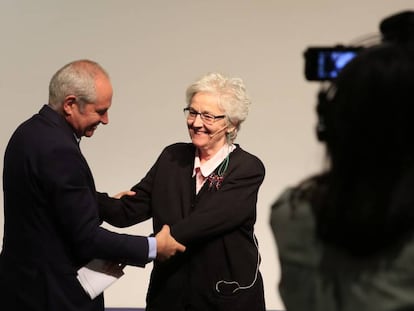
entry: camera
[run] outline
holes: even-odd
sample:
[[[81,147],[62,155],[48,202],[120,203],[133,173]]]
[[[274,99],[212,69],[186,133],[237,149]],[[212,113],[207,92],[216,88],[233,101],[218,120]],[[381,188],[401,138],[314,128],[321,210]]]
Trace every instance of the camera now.
[[[335,79],[346,64],[356,56],[367,44],[357,46],[348,46],[340,45],[328,47],[322,46],[309,47],[304,53],[305,61],[305,76],[308,81],[329,81]],[[391,15],[385,18],[381,21],[379,26],[380,32],[378,35],[381,42],[389,42],[397,44],[413,44],[414,40],[414,11],[408,10]]]
[[[363,48],[359,46],[336,46],[334,47],[310,47],[304,52],[305,62],[305,76],[308,81],[325,81],[334,79],[348,62],[354,58]]]

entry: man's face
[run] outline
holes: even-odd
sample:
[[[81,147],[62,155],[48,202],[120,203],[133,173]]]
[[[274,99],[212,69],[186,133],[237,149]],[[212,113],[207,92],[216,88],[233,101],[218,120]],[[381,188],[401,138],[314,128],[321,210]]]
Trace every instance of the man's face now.
[[[108,115],[108,110],[111,105],[113,90],[110,82],[105,76],[98,76],[96,80],[96,92],[97,98],[95,103],[87,103],[82,107],[76,101],[76,97],[68,96],[68,100],[64,104],[65,117],[73,129],[78,138],[84,137],[91,137],[99,124],[108,124],[109,120]]]

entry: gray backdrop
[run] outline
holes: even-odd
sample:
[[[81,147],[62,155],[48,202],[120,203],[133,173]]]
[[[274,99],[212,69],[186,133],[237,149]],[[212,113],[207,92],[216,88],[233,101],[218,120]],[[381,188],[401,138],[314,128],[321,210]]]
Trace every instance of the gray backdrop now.
[[[243,78],[253,100],[251,112],[236,141],[245,149],[261,158],[267,168],[267,175],[259,195],[256,231],[260,243],[262,258],[261,270],[265,281],[267,305],[269,309],[283,309],[277,290],[279,268],[276,245],[269,227],[270,204],[286,186],[294,184],[322,167],[324,151],[314,138],[314,107],[319,84],[305,81],[303,74],[303,52],[309,45],[322,45],[347,44],[362,36],[377,33],[379,21],[385,16],[404,9],[414,9],[413,0],[346,0],[258,0],[254,1],[230,0],[141,0],[37,0],[0,0],[0,36],[1,40],[0,75],[0,92],[2,102],[0,106],[0,152],[3,156],[8,139],[18,124],[39,110],[47,101],[47,87],[52,74],[63,65],[75,59],[90,58],[102,64],[111,75],[115,92],[109,116],[111,124],[99,127],[92,139],[84,139],[80,145],[94,173],[97,189],[113,194],[130,187],[143,177],[165,145],[179,141],[189,141],[182,110],[185,104],[184,92],[189,83],[207,72],[218,71]],[[149,266],[144,269],[127,267],[125,276],[106,291],[106,306],[144,306],[145,294],[150,270]],[[151,232],[150,222],[118,231],[136,234],[147,234]],[[0,240],[2,236],[3,213],[0,213]]]

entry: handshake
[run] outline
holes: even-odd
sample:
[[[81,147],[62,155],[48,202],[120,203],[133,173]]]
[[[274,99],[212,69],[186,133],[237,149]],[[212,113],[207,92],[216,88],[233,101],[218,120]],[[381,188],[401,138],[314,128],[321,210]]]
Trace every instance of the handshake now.
[[[156,259],[160,261],[164,261],[175,255],[177,251],[181,252],[185,252],[186,247],[178,242],[171,236],[170,232],[170,228],[168,225],[164,225],[161,230],[155,236],[157,244],[157,252]],[[122,196],[131,196],[135,195],[135,191],[127,190],[119,193],[112,197],[119,200]]]
[[[100,259],[94,259],[85,266],[81,268],[77,271],[77,278],[79,282],[91,299],[95,298],[124,274],[123,270],[126,264],[120,264]],[[156,259],[160,261],[165,261],[176,254],[176,252],[184,252],[186,248],[185,246],[177,242],[170,234],[170,228],[168,225],[164,225],[160,231],[155,236],[157,244],[157,252]]]
[[[186,247],[178,242],[171,236],[170,232],[170,228],[168,225],[164,225],[161,230],[155,236],[157,243],[157,255],[156,259],[160,261],[164,261],[175,255],[177,251],[180,252],[185,252]]]
[[[156,259],[160,261],[164,261],[175,255],[178,252],[185,252],[185,246],[177,242],[171,235],[170,230],[170,226],[164,225],[161,230],[154,236],[157,241],[157,257]],[[127,190],[119,193],[113,196],[114,199],[119,199],[125,195],[129,196],[133,196],[135,193],[135,191]]]

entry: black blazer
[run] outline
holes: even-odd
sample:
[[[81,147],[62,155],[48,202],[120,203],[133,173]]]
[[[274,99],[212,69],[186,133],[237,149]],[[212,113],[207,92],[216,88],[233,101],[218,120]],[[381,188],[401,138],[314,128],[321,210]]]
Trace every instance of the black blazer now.
[[[164,223],[170,225],[172,235],[180,242],[187,246],[186,252],[177,255],[165,263],[155,262],[151,277],[147,298],[147,310],[233,310],[265,310],[262,279],[258,269],[260,260],[256,241],[253,230],[256,219],[256,205],[259,188],[263,181],[265,172],[262,162],[256,157],[237,147],[230,155],[229,165],[220,188],[216,188],[207,180],[200,192],[195,195],[195,180],[192,176],[195,153],[194,145],[185,143],[177,143],[166,148],[144,178],[131,189],[137,192],[133,197],[124,196],[121,200],[115,200],[104,194],[99,194],[98,198],[103,219],[115,226],[128,226],[152,217],[154,232],[158,232]]]
[[[94,182],[91,172],[86,161],[82,155],[72,130],[64,119],[48,106],[44,106],[40,112],[19,126],[12,136],[6,149],[4,160],[3,185],[4,189],[4,212],[5,216],[3,248],[0,257],[0,304],[2,310],[38,310],[69,311],[104,310],[103,294],[92,300],[86,294],[77,279],[77,269],[95,257],[142,266],[148,261],[148,243],[146,237],[137,237],[114,233],[100,227]]]

